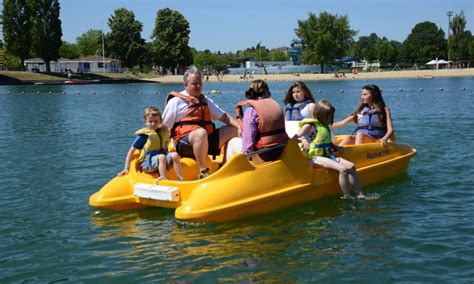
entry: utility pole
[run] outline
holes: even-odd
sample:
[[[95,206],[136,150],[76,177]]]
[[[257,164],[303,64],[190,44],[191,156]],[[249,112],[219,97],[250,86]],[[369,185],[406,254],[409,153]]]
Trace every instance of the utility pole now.
[[[261,40],[258,44],[259,57],[260,65],[262,65],[261,54],[261,42],[262,44]]]
[[[106,71],[105,64],[105,55],[104,40],[103,25],[103,21],[102,24],[101,28],[102,44],[102,57],[103,69],[103,73],[107,72]]]
[[[447,49],[448,53],[447,54],[448,68],[450,68],[449,55],[449,42],[450,32],[451,16],[452,16],[454,12],[452,11],[447,11],[449,12],[446,12],[447,17],[448,15],[448,31],[447,36],[448,34],[447,43]]]

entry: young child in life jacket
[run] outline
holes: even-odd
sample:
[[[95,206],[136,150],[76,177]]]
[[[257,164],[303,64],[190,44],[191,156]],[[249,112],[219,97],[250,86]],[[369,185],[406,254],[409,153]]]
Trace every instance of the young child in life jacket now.
[[[301,120],[306,117],[311,117],[310,108],[314,107],[315,101],[312,93],[303,81],[295,81],[289,88],[284,99],[285,109],[285,120],[289,121],[296,120]]]
[[[304,119],[300,123],[300,128],[296,135],[302,143],[303,150],[307,151],[310,162],[313,167],[321,167],[339,172],[339,183],[344,194],[344,198],[350,198],[350,185],[351,183],[357,193],[357,197],[360,199],[366,198],[361,189],[358,176],[355,169],[355,165],[351,162],[340,157],[336,157],[333,153],[333,149],[343,153],[343,147],[332,144],[332,134],[330,128],[334,118],[335,108],[326,100],[320,100],[315,106],[313,112],[313,117]],[[308,141],[306,134],[311,128],[315,129],[316,133],[315,137],[312,141]]]
[[[167,166],[174,166],[177,178],[183,181],[182,173],[182,169],[179,155],[175,152],[168,152],[168,145],[170,141],[169,132],[167,128],[161,127],[162,119],[160,111],[157,107],[151,106],[144,109],[144,124],[147,126],[135,132],[137,136],[131,146],[127,154],[125,161],[124,169],[118,173],[118,176],[122,176],[128,174],[132,158],[135,150],[140,150],[139,158],[140,168],[145,172],[153,172],[158,171],[160,176],[158,179],[161,180],[167,179],[166,172]]]
[[[347,137],[338,145],[344,145],[352,143],[359,144],[366,142],[374,142],[379,141],[383,146],[387,146],[387,140],[391,137],[394,132],[390,111],[388,107],[386,106],[381,94],[381,91],[377,85],[367,85],[362,88],[360,95],[360,102],[353,114],[344,119],[333,124],[332,128],[337,129],[345,126],[350,123],[356,123],[357,127],[352,136]]]

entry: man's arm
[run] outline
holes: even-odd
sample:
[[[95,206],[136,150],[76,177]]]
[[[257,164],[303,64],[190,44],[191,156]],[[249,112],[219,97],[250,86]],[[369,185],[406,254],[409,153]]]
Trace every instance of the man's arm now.
[[[227,113],[224,113],[218,120],[229,126],[234,127],[237,129],[238,135],[240,138],[242,135],[242,131],[239,124],[236,119],[231,116]]]

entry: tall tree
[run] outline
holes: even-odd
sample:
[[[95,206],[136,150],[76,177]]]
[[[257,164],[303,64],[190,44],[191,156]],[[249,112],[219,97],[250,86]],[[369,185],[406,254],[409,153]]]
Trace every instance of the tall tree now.
[[[24,61],[29,55],[31,47],[31,8],[28,4],[27,0],[3,0],[3,11],[2,15],[3,23],[3,32],[6,48],[9,52],[11,54],[15,55],[20,58],[22,69],[24,65]]]
[[[50,61],[55,60],[59,58],[59,50],[62,43],[61,39],[62,35],[61,22],[59,18],[60,14],[60,5],[58,0],[39,0],[35,1],[31,1],[32,5],[32,47],[34,52],[38,57],[42,58],[45,63],[47,72],[50,72]]]
[[[394,40],[390,41],[387,38],[383,37],[376,47],[377,51],[377,56],[378,60],[382,63],[390,63],[394,64],[398,62],[399,62],[399,51],[401,48],[402,44],[399,42]]]
[[[359,39],[356,44],[356,53],[355,55],[366,60],[371,63],[378,59],[377,49],[377,45],[381,42],[381,40],[376,33],[373,33],[368,36],[363,36],[359,37]]]
[[[189,46],[189,36],[190,32],[189,23],[182,14],[168,8],[158,10],[155,22],[155,26],[151,35],[152,43],[155,55],[155,63],[166,68],[184,67],[190,65],[193,61],[191,50]]]
[[[139,21],[135,20],[135,16],[133,12],[123,8],[121,8],[114,11],[114,14],[108,20],[108,24],[111,31],[107,36],[107,47],[109,56],[119,59],[124,62],[125,66],[133,67],[141,63],[145,52],[145,42],[141,35],[143,24]]]
[[[79,58],[80,54],[79,55],[79,50],[77,44],[71,43],[69,43],[65,41],[63,41],[61,46],[59,50],[59,56],[63,58],[74,59]]]
[[[289,60],[289,56],[283,51],[278,49],[272,49],[270,52],[269,56],[272,62],[273,61],[287,61]]]
[[[423,64],[434,58],[446,58],[447,52],[447,43],[442,29],[437,27],[434,23],[427,21],[415,25],[411,32],[403,43],[402,51],[403,57],[408,63],[419,63]]]
[[[91,29],[84,33],[80,36],[76,38],[76,43],[78,47],[80,55],[83,56],[102,54],[102,31],[100,30]]]
[[[449,37],[448,44],[449,44],[448,49],[449,54],[449,58],[454,61],[465,60],[469,60],[470,48],[470,42],[472,35],[470,31],[465,31],[466,24],[467,22],[464,15],[464,11],[461,11],[460,14],[455,15],[449,25],[452,33]]]
[[[347,16],[339,16],[330,14],[326,12],[322,12],[317,16],[311,12],[307,20],[298,20],[298,27],[295,31],[296,35],[301,39],[302,47],[302,58],[306,63],[313,64],[319,64],[321,67],[321,72],[324,72],[324,65],[331,63],[337,58],[343,56],[348,49],[353,40],[352,37],[357,33],[353,30],[351,30]]]

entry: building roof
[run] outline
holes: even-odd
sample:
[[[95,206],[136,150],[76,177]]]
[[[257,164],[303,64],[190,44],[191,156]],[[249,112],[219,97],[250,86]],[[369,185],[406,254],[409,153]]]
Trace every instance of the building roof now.
[[[120,60],[94,55],[90,55],[88,56],[82,57],[78,59],[58,58],[60,59],[52,61],[53,62],[81,62],[119,62]],[[30,58],[32,59],[27,59],[26,58],[25,63],[44,63],[43,59],[39,58]]]

